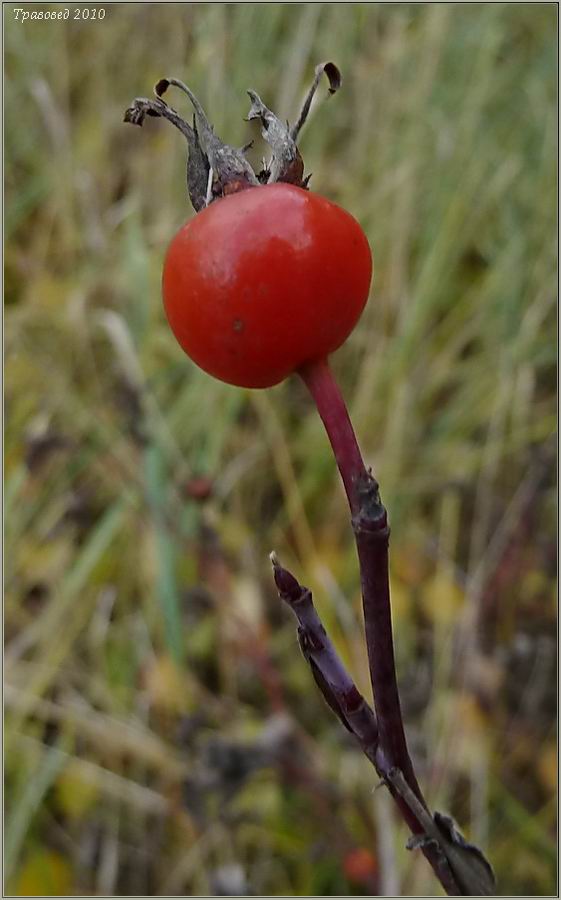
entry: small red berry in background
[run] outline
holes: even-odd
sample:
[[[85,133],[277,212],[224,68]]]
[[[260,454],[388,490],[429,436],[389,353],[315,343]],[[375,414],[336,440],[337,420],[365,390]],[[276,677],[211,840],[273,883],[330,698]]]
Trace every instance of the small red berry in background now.
[[[184,485],[184,491],[186,496],[195,501],[202,503],[211,497],[214,485],[213,481],[210,477],[203,475],[193,475]]]
[[[348,852],[345,856],[343,866],[345,877],[351,882],[356,884],[367,885],[378,875],[378,865],[375,856],[367,849],[363,847],[359,847]]]

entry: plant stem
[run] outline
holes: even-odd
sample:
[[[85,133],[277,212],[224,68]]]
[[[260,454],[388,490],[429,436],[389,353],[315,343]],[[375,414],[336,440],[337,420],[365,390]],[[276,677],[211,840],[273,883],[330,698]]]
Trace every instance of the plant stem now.
[[[417,781],[407,747],[398,691],[393,644],[389,585],[389,530],[386,511],[381,501],[377,482],[365,466],[344,400],[326,358],[304,366],[299,372],[312,395],[332,446],[350,506],[360,568],[366,639],[370,673],[379,732],[379,749],[383,769],[400,768],[411,790],[427,807]],[[406,803],[392,791],[404,817],[413,831],[418,834],[422,829]]]
[[[358,482],[368,478],[367,473],[344,399],[330,369],[327,359],[322,359],[302,367],[299,372],[314,400],[330,441],[341,476],[353,517],[359,510],[359,497],[356,489]]]
[[[313,397],[327,432],[348,497],[359,560],[369,666],[376,713],[361,695],[339,659],[314,606],[311,592],[300,584],[291,572],[283,568],[275,554],[270,554],[275,582],[281,598],[290,606],[298,621],[298,639],[317,686],[343,725],[352,733],[388,788],[401,814],[414,836],[407,845],[410,849],[419,848],[427,859],[445,891],[451,896],[495,896],[496,884],[491,867],[479,849],[470,844],[454,829],[452,821],[438,812],[432,816],[420,790],[406,744],[397,683],[393,645],[389,584],[389,529],[386,511],[380,498],[379,487],[370,470],[366,469],[343,398],[325,358],[302,367],[299,372]]]
[[[447,845],[445,836],[438,831],[423,801],[414,794],[400,769],[391,766],[379,743],[378,725],[375,714],[359,691],[339,658],[314,606],[311,592],[300,584],[291,572],[282,567],[275,553],[271,557],[275,582],[281,599],[287,603],[298,620],[298,642],[316,683],[324,698],[346,729],[351,732],[389,790],[405,821],[419,840],[414,845],[420,847],[447,893],[455,896],[464,893],[469,895],[482,893],[478,886],[490,883],[488,879],[474,881],[473,858],[456,861],[461,868],[464,883],[471,889],[462,890],[444,849]],[[481,874],[481,867],[475,867],[475,877]],[[424,840],[427,835],[432,835],[432,840]],[[484,862],[484,872],[489,872]],[[455,849],[456,859],[459,852]]]
[[[302,586],[290,572],[282,567],[275,553],[270,554],[275,582],[280,596],[291,608],[299,623],[298,638],[302,652],[312,671],[312,675],[325,700],[343,724],[357,739],[363,751],[377,769],[378,731],[374,712],[360,693],[345,668],[328,636],[315,608],[310,590]]]

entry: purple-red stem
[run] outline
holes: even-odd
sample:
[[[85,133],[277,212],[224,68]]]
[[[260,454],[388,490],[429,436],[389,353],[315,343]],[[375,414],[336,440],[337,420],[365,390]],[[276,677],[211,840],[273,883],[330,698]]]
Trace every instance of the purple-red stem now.
[[[330,441],[346,492],[352,515],[357,514],[359,500],[356,488],[358,482],[368,476],[344,399],[331,371],[327,359],[323,359],[302,367],[299,372],[314,400]]]
[[[371,708],[362,696],[346,670],[325,630],[314,606],[310,590],[300,585],[292,574],[281,566],[274,552],[271,557],[275,582],[280,596],[291,608],[299,623],[298,637],[301,649],[312,670],[316,682],[325,699],[347,729],[357,738],[363,751],[373,764],[378,767],[379,736],[375,717]]]
[[[377,482],[365,466],[345,403],[326,358],[304,366],[299,372],[314,400],[331,444],[349,503],[359,560],[366,641],[378,731],[378,747],[375,766],[384,775],[394,767],[401,770],[408,785],[427,810],[427,805],[417,781],[407,746],[401,713],[394,656],[390,599],[388,557],[389,533],[386,511],[380,499]],[[448,895],[456,895],[462,893],[439,848],[429,844],[421,848]],[[386,779],[389,789],[403,817],[413,834],[423,835],[423,826],[405,799]]]
[[[307,364],[299,372],[313,397],[329,438],[343,482],[350,506],[360,566],[366,638],[371,679],[378,722],[380,747],[389,767],[395,766],[402,771],[410,787],[426,807],[425,802],[417,782],[407,747],[401,712],[395,667],[390,602],[388,562],[389,531],[386,513],[379,496],[377,483],[370,472],[366,470],[349,415],[343,398],[326,359]],[[395,797],[411,829],[418,833],[419,827],[407,806]]]

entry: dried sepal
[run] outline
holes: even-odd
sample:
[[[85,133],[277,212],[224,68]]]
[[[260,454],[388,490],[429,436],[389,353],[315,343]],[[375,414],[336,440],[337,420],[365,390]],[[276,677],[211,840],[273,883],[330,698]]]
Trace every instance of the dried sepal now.
[[[305,99],[302,109],[294,126],[282,122],[263,102],[255,91],[248,91],[252,104],[247,120],[260,119],[263,135],[273,151],[271,158],[257,175],[244,156],[253,143],[250,142],[239,149],[225,143],[217,136],[202,106],[188,85],[175,78],[162,78],[155,85],[155,99],[137,98],[125,112],[124,121],[141,127],[146,116],[165,118],[181,131],[187,140],[189,149],[187,172],[188,192],[195,211],[199,211],[216,199],[250,187],[284,181],[306,189],[311,175],[304,176],[304,165],[296,140],[307,118],[315,94],[323,74],[329,79],[329,93],[334,93],[341,84],[341,73],[333,63],[327,62],[316,67],[314,80]],[[193,125],[189,124],[161,98],[172,85],[187,95],[194,109]]]
[[[181,116],[163,101],[158,99],[154,100],[146,98],[136,98],[125,112],[124,117],[124,121],[135,125],[142,126],[146,115],[165,118],[177,127],[185,136],[190,145],[194,139],[194,132],[190,125],[183,120]]]
[[[192,128],[194,136],[194,140],[189,146],[189,152],[187,164],[187,180],[189,193],[191,201],[195,210],[199,211],[207,205],[208,186],[210,173],[210,163],[200,143],[195,116],[193,116],[193,124]]]
[[[142,126],[146,116],[161,117],[171,122],[186,137],[188,145],[187,184],[189,196],[194,209],[199,212],[206,204],[206,189],[210,168],[208,159],[201,147],[195,123],[191,126],[171,107],[157,96],[156,99],[136,98],[124,114],[124,121],[135,125]]]
[[[261,183],[285,182],[306,188],[311,175],[304,177],[304,164],[296,142],[299,134],[307,119],[312,102],[323,75],[327,76],[329,83],[329,93],[333,94],[340,88],[342,81],[339,69],[330,61],[318,65],[315,70],[314,79],[307,94],[296,123],[291,127],[288,123],[283,123],[263,102],[255,91],[249,89],[248,94],[252,102],[247,118],[249,121],[259,119],[262,126],[262,135],[272,149],[272,157],[258,176]]]
[[[248,94],[251,100],[251,107],[247,117],[247,121],[260,120],[262,128],[262,135],[272,149],[272,159],[263,171],[267,173],[266,183],[284,182],[302,186],[304,167],[303,161],[294,139],[290,135],[289,127],[280,120],[263,102],[257,93],[252,90],[248,90]]]
[[[174,78],[165,78],[159,80],[155,87],[156,94],[160,98],[170,86],[175,86],[187,95],[194,108],[196,131],[201,150],[208,160],[209,167],[212,171],[210,184],[206,199],[208,203],[217,198],[233,192],[232,187],[238,190],[245,186],[255,186],[259,183],[253,170],[245,158],[243,152],[223,142],[215,133],[202,106],[195,95],[187,85],[178,79]]]
[[[316,66],[314,79],[306,97],[298,118],[295,124],[290,130],[291,137],[295,141],[307,119],[311,106],[312,101],[324,73],[327,77],[329,82],[329,94],[332,95],[341,87],[342,81],[342,77],[339,69],[333,62],[325,62]]]

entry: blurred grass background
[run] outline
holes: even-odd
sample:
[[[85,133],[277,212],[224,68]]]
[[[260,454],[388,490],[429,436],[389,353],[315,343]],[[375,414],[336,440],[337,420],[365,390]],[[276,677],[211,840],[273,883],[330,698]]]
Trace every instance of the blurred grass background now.
[[[150,119],[140,131],[122,123],[124,109],[165,74],[181,77],[197,92],[221,136],[238,146],[257,134],[244,120],[251,86],[282,116],[294,118],[317,61],[332,59],[343,69],[344,89],[327,103],[324,85],[300,144],[314,189],[351,210],[368,234],[376,263],[372,297],[358,328],[333,361],[366,456],[378,476],[392,524],[392,582],[397,658],[408,737],[430,804],[451,814],[493,860],[502,894],[547,895],[556,891],[556,455],[556,8],[554,4],[137,4],[107,5],[104,21],[18,22],[4,5],[6,84],[5,297],[5,671],[6,891],[31,894],[435,894],[440,890],[425,862],[404,849],[406,834],[371,770],[320,699],[296,645],[294,623],[274,592],[266,555],[273,547],[313,591],[322,616],[361,688],[369,690],[356,561],[343,495],[319,420],[296,378],[268,392],[243,391],[215,382],[183,357],[165,323],[160,298],[160,263],[171,235],[191,213],[184,192],[184,141],[166,122]]]

